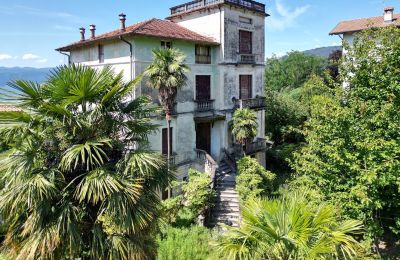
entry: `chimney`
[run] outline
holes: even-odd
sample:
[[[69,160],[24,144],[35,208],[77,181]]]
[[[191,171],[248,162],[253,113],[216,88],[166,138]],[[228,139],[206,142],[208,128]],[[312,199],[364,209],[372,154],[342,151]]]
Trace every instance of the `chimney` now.
[[[119,14],[120,24],[120,28],[121,30],[125,30],[126,26],[125,27],[126,15],[124,13],[120,13],[122,14]]]
[[[85,28],[81,27],[83,28],[80,28],[81,40],[81,41],[85,41]]]
[[[92,25],[94,24],[90,25],[91,37],[91,39],[94,39],[95,37],[96,25]]]
[[[384,21],[385,23],[389,23],[393,22],[394,8],[395,7],[386,7],[384,10]]]

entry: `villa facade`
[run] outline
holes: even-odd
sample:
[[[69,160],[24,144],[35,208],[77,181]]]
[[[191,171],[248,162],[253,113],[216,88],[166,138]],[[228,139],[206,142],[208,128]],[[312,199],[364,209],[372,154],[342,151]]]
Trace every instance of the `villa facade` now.
[[[81,27],[81,40],[56,50],[69,56],[69,62],[99,68],[109,65],[117,72],[123,71],[126,80],[132,79],[143,73],[152,61],[152,49],[177,47],[187,55],[186,62],[190,68],[186,85],[178,91],[176,107],[171,123],[172,131],[172,151],[174,162],[180,169],[180,173],[185,173],[187,168],[199,157],[209,158],[213,163],[218,162],[225,156],[234,152],[237,147],[230,131],[230,122],[236,108],[250,108],[257,112],[259,127],[257,137],[246,146],[246,153],[258,159],[264,166],[266,145],[265,134],[265,100],[264,96],[265,42],[265,20],[266,14],[264,5],[250,0],[199,0],[171,8],[169,17],[164,20],[152,19],[129,26],[125,25],[126,15],[120,14],[120,29],[96,36],[96,26],[90,25],[90,35],[86,36],[85,29]],[[154,118],[156,124],[160,125],[159,131],[149,138],[151,149],[167,153],[167,132],[165,119]],[[141,95],[150,95],[157,103],[157,91],[150,88],[145,77],[133,93],[133,97]]]

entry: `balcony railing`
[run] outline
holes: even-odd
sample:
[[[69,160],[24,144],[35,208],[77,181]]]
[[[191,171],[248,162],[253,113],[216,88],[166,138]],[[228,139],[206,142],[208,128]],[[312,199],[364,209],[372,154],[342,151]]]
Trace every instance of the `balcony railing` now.
[[[265,5],[251,0],[196,0],[191,2],[190,2],[177,6],[171,8],[171,16],[178,15],[183,13],[192,11],[216,4],[221,4],[225,3],[247,8],[256,11],[260,12],[265,13]]]
[[[209,111],[214,109],[214,100],[197,100],[193,101],[197,104],[196,108],[196,112],[202,112]]]
[[[255,64],[255,55],[253,54],[239,54],[239,60],[238,62],[242,64]]]
[[[258,152],[265,151],[267,148],[267,140],[263,138],[257,138],[256,140],[252,142],[245,145],[245,153],[248,155],[254,154]]]
[[[238,108],[260,109],[267,107],[266,106],[266,98],[264,97],[255,97],[257,98],[245,99],[234,99],[235,107]]]

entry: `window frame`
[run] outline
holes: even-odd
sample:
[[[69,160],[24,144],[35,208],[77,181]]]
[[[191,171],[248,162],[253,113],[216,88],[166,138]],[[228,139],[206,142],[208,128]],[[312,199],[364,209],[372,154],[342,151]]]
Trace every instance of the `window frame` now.
[[[98,57],[99,63],[104,63],[105,57],[104,49],[104,45],[100,44],[98,46]]]
[[[161,48],[164,49],[171,49],[173,45],[172,42],[172,41],[163,40],[162,42],[161,40]]]
[[[239,30],[239,54],[249,54],[247,55],[253,54],[253,33],[252,31],[244,30]],[[246,40],[245,39],[250,41],[246,44],[249,46],[245,47],[246,43],[242,41]],[[243,36],[247,34],[247,38]]]
[[[211,64],[211,56],[212,58],[211,50],[211,46],[196,44],[195,47],[195,63],[198,64]],[[204,48],[206,53],[205,55],[201,53],[202,48]]]

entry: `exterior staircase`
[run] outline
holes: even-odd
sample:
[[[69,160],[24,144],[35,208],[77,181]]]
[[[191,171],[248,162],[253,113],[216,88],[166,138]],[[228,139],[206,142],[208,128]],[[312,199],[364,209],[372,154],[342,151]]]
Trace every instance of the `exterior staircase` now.
[[[240,222],[240,215],[239,194],[235,191],[236,183],[236,172],[235,167],[227,160],[222,160],[217,170],[216,171],[216,175],[214,188],[217,192],[217,195],[214,206],[211,210],[210,215],[208,222],[208,226],[213,227],[219,224],[225,224],[231,226],[238,227]]]

